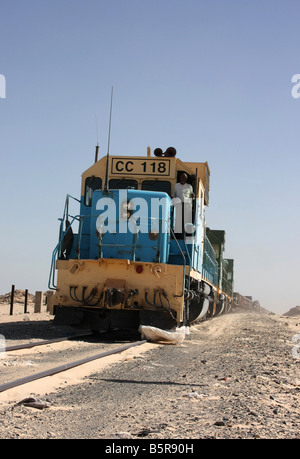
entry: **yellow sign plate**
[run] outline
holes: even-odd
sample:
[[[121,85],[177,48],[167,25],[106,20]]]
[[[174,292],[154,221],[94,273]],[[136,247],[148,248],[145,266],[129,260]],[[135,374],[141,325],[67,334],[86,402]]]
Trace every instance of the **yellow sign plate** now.
[[[170,176],[170,160],[166,159],[142,158],[138,159],[128,158],[112,158],[111,163],[111,174],[118,175],[141,175]]]

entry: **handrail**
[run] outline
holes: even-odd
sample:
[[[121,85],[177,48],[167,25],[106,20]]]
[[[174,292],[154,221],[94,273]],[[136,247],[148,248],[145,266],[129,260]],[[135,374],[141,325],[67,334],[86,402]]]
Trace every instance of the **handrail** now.
[[[52,258],[49,277],[48,284],[48,289],[58,289],[54,282],[55,272],[55,264],[57,259],[57,255],[65,236],[72,226],[75,220],[79,221],[79,226],[77,246],[76,248],[77,258],[78,260],[80,257],[80,244],[82,232],[82,223],[85,218],[97,217],[99,215],[79,215],[72,216],[71,222],[66,230],[62,232],[63,221],[65,220],[59,219],[62,223],[61,222],[60,229],[61,227],[60,234],[60,238],[58,243],[54,249],[52,254]],[[66,216],[67,218],[71,215],[67,214]]]
[[[55,273],[55,264],[57,259],[57,255],[60,247],[63,241],[65,236],[70,229],[75,219],[82,218],[82,216],[78,215],[74,217],[73,218],[73,219],[65,232],[63,232],[58,243],[53,251],[49,277],[48,284],[48,288],[57,290],[57,286],[56,286],[54,281]],[[51,283],[52,281],[52,285],[51,287]]]
[[[175,241],[183,258],[183,274],[182,289],[182,293],[179,295],[174,295],[174,297],[181,297],[184,295],[185,273],[186,260],[183,252],[179,244],[172,227],[170,225],[170,230]]]
[[[186,251],[189,261],[189,266],[188,283],[188,289],[190,289],[190,280],[191,264],[191,259],[189,251],[186,244],[186,233],[184,230],[184,239],[183,239]]]

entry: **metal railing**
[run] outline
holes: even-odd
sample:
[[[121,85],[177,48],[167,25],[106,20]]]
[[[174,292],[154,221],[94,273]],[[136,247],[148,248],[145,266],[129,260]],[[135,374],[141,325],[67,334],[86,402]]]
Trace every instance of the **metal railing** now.
[[[218,284],[218,265],[215,252],[207,236],[205,236],[204,241],[204,245],[203,266],[203,274],[205,278],[206,271],[212,278],[212,282],[216,285]]]

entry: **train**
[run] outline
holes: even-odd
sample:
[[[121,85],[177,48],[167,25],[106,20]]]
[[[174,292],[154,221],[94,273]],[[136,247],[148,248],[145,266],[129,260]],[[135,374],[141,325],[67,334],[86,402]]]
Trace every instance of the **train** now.
[[[97,145],[93,164],[82,173],[80,199],[67,194],[62,217],[60,221],[58,242],[52,254],[48,288],[55,291],[50,300],[50,308],[55,324],[87,327],[95,331],[105,331],[116,328],[138,329],[143,324],[166,330],[189,325],[230,311],[233,304],[234,260],[224,257],[226,237],[225,230],[213,229],[206,225],[205,209],[209,204],[210,178],[210,169],[207,162],[189,162],[180,160],[174,147],[152,149],[148,146],[144,155],[136,156],[105,155],[98,160],[99,150]],[[180,197],[173,194],[176,187],[187,191]],[[76,212],[70,210],[72,204]]]
[[[236,312],[237,311],[250,311],[263,312],[264,310],[260,304],[261,303],[257,300],[253,300],[253,296],[245,296],[241,294],[238,292],[233,292],[232,311]]]

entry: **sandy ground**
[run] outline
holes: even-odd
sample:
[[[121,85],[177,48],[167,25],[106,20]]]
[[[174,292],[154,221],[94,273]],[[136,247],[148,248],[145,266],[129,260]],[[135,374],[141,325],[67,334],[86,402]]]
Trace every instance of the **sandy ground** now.
[[[161,345],[150,343],[97,363],[93,362],[70,372],[0,394],[0,438],[65,438],[136,439],[189,439],[210,438],[217,439],[230,438],[234,439],[265,438],[280,439],[299,438],[300,416],[299,396],[300,388],[300,317],[280,317],[273,315],[250,313],[236,313],[218,317],[193,327],[181,345]],[[26,320],[41,321],[41,328],[52,318],[46,313],[8,316],[1,311],[0,322],[8,327]],[[40,410],[16,404],[28,395],[38,397],[47,403],[48,408]]]
[[[47,309],[46,305],[43,305],[42,308],[41,313],[34,313],[35,304],[31,302],[28,302],[27,307],[27,314],[24,314],[24,303],[14,302],[13,309],[13,315],[10,315],[10,303],[0,303],[0,323],[6,322],[8,323],[16,321],[23,321],[28,319],[33,320],[50,319]]]

